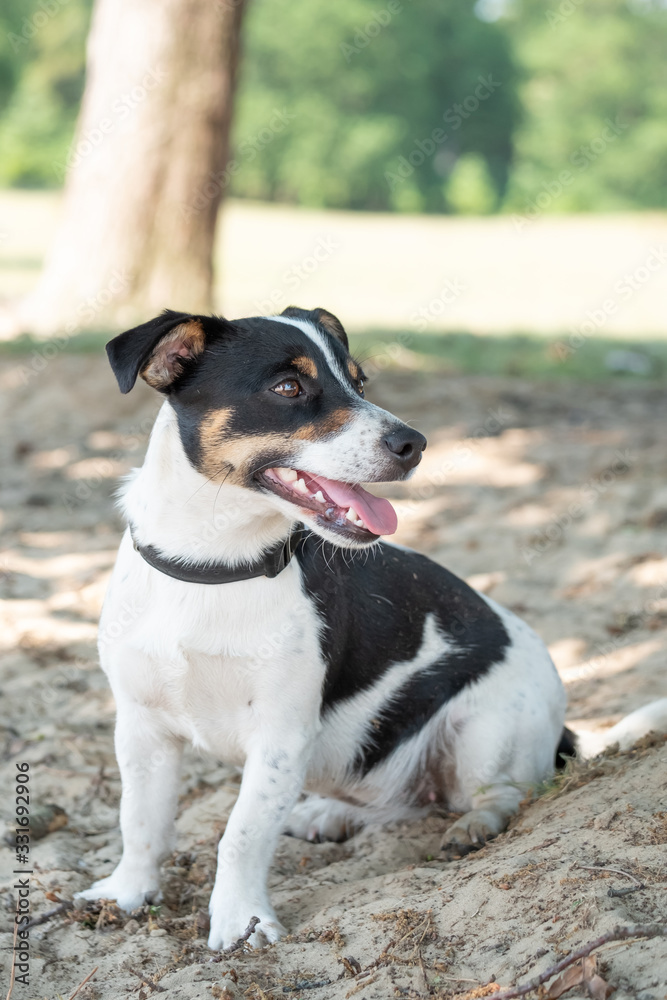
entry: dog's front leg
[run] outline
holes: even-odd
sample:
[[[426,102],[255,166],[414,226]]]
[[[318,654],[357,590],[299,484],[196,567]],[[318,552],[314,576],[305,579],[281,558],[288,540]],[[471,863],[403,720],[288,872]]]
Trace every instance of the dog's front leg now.
[[[131,911],[146,902],[157,902],[159,898],[159,866],[172,848],[173,826],[177,805],[182,744],[165,732],[155,712],[136,703],[119,699],[115,738],[116,753],[122,780],[120,822],[123,844],[123,855],[114,872],[77,895],[86,899],[114,898],[122,909]]]
[[[278,940],[285,932],[269,901],[267,883],[268,871],[279,836],[303,786],[306,771],[309,740],[302,734],[295,736],[287,727],[278,740],[262,739],[249,753],[245,764],[240,794],[219,845],[217,874],[210,902],[210,926],[209,947],[215,950],[227,948],[242,936],[254,915],[261,922],[249,941],[255,945]]]

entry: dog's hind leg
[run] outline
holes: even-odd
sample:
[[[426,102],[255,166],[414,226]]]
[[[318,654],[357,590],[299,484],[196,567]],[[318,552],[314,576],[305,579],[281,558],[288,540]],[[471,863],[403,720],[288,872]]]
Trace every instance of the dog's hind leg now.
[[[553,773],[556,749],[562,734],[565,699],[557,676],[545,670],[546,683],[523,683],[520,689],[502,663],[493,677],[482,680],[456,704],[452,703],[443,731],[443,770],[449,809],[464,813],[445,833],[442,846],[462,853],[474,849],[504,830],[511,816],[517,812],[520,803],[534,785],[546,779]],[[538,661],[533,675],[540,682]]]
[[[363,825],[359,817],[360,810],[342,801],[313,794],[307,796],[295,806],[290,815],[287,826],[284,832],[291,836],[314,842],[333,841],[343,841]]]
[[[136,703],[119,700],[115,738],[116,752],[122,779],[122,793],[120,809],[120,823],[123,841],[123,856],[113,873],[77,895],[85,899],[114,898],[122,909],[130,912],[145,902],[157,902],[159,898],[159,865],[172,848],[173,825],[177,804],[182,743],[170,738],[159,724],[154,711]]]

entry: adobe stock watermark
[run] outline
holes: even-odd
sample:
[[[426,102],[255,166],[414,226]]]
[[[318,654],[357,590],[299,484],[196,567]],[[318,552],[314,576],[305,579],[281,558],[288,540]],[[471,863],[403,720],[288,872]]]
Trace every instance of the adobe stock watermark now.
[[[550,521],[529,546],[522,547],[521,556],[528,565],[555,545],[562,543],[567,532],[575,522],[581,520],[590,509],[620,478],[628,473],[636,459],[635,454],[627,448],[624,452],[617,452],[613,463],[606,468],[601,474],[585,483],[579,490],[579,498],[571,502],[566,509]]]
[[[582,6],[585,0],[562,0],[557,9],[550,9],[545,12],[547,22],[551,28],[553,28],[565,22],[578,8]]]
[[[108,284],[96,294],[83,300],[75,310],[73,318],[67,325],[64,334],[50,339],[41,347],[32,350],[29,363],[18,366],[16,370],[24,385],[45,370],[49,363],[66,348],[70,340],[81,328],[94,322],[96,316],[111,303],[111,301],[130,286],[130,273],[122,270],[114,270]]]
[[[596,644],[593,656],[576,668],[568,670],[568,680],[573,682],[585,680],[598,673],[600,669],[608,658],[630,645],[634,641],[632,637],[622,634],[604,642]],[[641,607],[627,616],[633,620],[632,631],[646,627],[652,617],[662,611],[662,606],[667,594],[667,584],[663,583],[657,588],[652,597],[648,598]]]
[[[556,342],[553,346],[554,355],[561,361],[566,361],[593,335],[604,327],[609,319],[619,311],[622,305],[628,301],[650,281],[654,274],[667,264],[667,247],[652,247],[649,253],[642,263],[631,272],[626,272],[613,286],[614,294],[603,300],[600,306],[587,310],[584,321],[571,329],[570,338]]]
[[[210,172],[206,180],[196,192],[191,202],[180,206],[180,213],[183,218],[189,218],[205,210],[229,185],[235,175],[239,173],[244,163],[252,162],[260,152],[274,141],[276,137],[285,131],[289,124],[297,118],[296,114],[290,112],[285,108],[280,109],[274,108],[273,113],[266,125],[253,134],[245,136],[237,145],[237,155],[228,161],[224,169],[216,172]]]
[[[354,56],[362,52],[381,31],[391,23],[395,16],[404,10],[404,4],[399,0],[389,0],[385,7],[373,13],[367,22],[356,30],[351,43],[345,42],[340,43],[340,49],[348,65]]]
[[[65,510],[69,513],[73,513],[93,496],[95,491],[101,487],[104,483],[116,477],[116,467],[117,463],[124,461],[131,453],[138,450],[146,443],[155,421],[155,414],[144,419],[138,424],[133,426],[122,436],[121,447],[108,456],[100,456],[94,459],[94,472],[78,481],[71,491],[62,494],[61,499]]]
[[[319,238],[311,252],[295,263],[282,275],[281,284],[292,292],[296,290],[340,249],[341,245],[333,236],[328,235]],[[289,297],[282,286],[273,290],[266,298],[254,301],[253,306],[257,311],[257,315],[270,315],[289,305]]]
[[[401,514],[407,515],[420,513],[419,503],[433,498],[437,489],[446,486],[449,475],[459,470],[473,459],[483,439],[500,435],[511,423],[512,415],[500,406],[492,410],[488,410],[484,419],[471,434],[459,442],[446,461],[436,468],[429,470],[425,477],[427,481],[414,488],[409,499],[400,503]]]
[[[158,67],[147,71],[138,84],[122,94],[113,102],[108,116],[103,117],[94,126],[85,128],[72,144],[64,161],[54,162],[52,167],[59,180],[63,179],[68,171],[77,167],[96,149],[100,147],[106,136],[114,132],[119,124],[127,119],[148,97],[150,93],[166,79],[166,72]]]
[[[541,189],[532,201],[527,202],[522,213],[513,213],[512,220],[516,231],[520,232],[538,219],[575,183],[576,179],[601,157],[628,127],[628,123],[620,122],[617,115],[615,120],[605,119],[604,128],[588,142],[581,145],[570,154],[569,162],[575,170],[563,170],[553,179],[542,184]]]
[[[386,181],[392,191],[409,177],[448,140],[450,132],[438,127],[433,129],[428,136],[413,141],[414,150],[398,157],[395,170],[386,170],[384,176]],[[479,109],[480,105],[490,98],[502,84],[490,74],[486,77],[480,76],[478,84],[473,93],[464,98],[462,102],[451,105],[442,115],[442,119],[450,128],[451,132],[455,132]]]
[[[59,13],[63,6],[66,6],[69,0],[39,0],[38,9],[29,17],[24,18],[20,34],[8,32],[7,37],[14,53],[17,54],[24,46],[28,46],[32,40],[39,32],[47,24]]]
[[[410,317],[410,324],[419,332],[424,332],[430,324],[438,321],[446,312],[449,307],[466,291],[467,287],[459,278],[453,278],[445,281],[438,294],[427,303],[419,307]]]

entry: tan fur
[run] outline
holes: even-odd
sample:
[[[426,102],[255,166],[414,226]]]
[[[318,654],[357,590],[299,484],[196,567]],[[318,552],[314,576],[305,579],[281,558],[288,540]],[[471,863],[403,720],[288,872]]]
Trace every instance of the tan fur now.
[[[359,380],[360,376],[359,368],[354,361],[350,358],[347,362],[348,372],[349,370],[350,375],[355,382]]]
[[[326,310],[320,308],[317,312],[317,322],[332,335],[345,344],[346,336],[345,331],[340,321],[337,317]]]
[[[209,478],[215,478],[229,467],[224,465],[227,460],[222,450],[224,438],[224,433],[234,411],[232,407],[217,410],[210,414],[202,421],[199,432],[201,455],[201,471]]]
[[[306,356],[301,356],[294,359],[292,363],[297,370],[302,374],[306,375],[314,379],[318,378],[318,370],[314,360]]]
[[[203,352],[205,345],[205,335],[199,320],[191,320],[177,326],[159,342],[149,361],[140,374],[148,384],[157,389],[166,388],[174,379],[173,357],[170,365],[170,357],[174,352],[174,345],[179,344],[181,350],[186,352],[191,356],[195,357]]]
[[[269,433],[248,436],[234,435],[225,438],[225,430],[234,411],[230,408],[215,411],[202,422],[200,433],[201,457],[198,469],[212,481],[224,478],[228,483],[241,482],[257,456],[273,449],[280,449],[288,453],[290,441],[299,440],[315,441],[341,430],[353,414],[352,410],[342,407],[331,413],[327,419],[305,424],[290,434]]]

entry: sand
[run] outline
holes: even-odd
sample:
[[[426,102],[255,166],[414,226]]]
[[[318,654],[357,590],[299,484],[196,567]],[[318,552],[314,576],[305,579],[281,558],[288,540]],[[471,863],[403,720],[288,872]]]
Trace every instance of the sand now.
[[[224,997],[368,998],[484,995],[487,984],[513,985],[535,975],[578,946],[620,924],[666,922],[667,743],[649,739],[631,752],[605,757],[527,802],[507,833],[466,859],[446,860],[438,854],[439,840],[451,817],[441,815],[384,829],[369,827],[345,843],[315,845],[282,836],[270,875],[272,897],[291,937],[275,946],[214,961],[206,946],[206,906],[214,872],[215,847],[237,795],[239,775],[215,761],[187,754],[179,812],[177,849],[165,868],[165,902],[129,917],[112,906],[69,912],[31,930],[31,986],[14,985],[13,999],[68,997],[97,965],[98,971],[77,995],[83,999]],[[388,372],[371,391],[376,400],[424,430],[430,442],[420,474],[407,486],[385,488],[400,513],[399,541],[417,547],[522,615],[547,641],[569,691],[569,717],[579,728],[601,729],[652,698],[664,697],[667,614],[665,394],[663,387],[621,382],[592,386],[490,377],[462,378]],[[101,356],[57,356],[36,372],[34,358],[4,358],[0,363],[2,480],[0,484],[2,545],[0,552],[2,812],[10,820],[16,761],[29,761],[34,811],[53,803],[66,811],[68,822],[33,844],[32,914],[39,915],[111,871],[119,856],[118,804],[120,788],[112,746],[114,705],[95,653],[96,620],[122,527],[112,504],[116,478],[140,461],[157,399],[146,387],[121,398]],[[598,971],[623,997],[667,997],[667,940],[656,939],[605,946],[599,953]],[[0,846],[0,985],[8,989],[12,918],[13,852]],[[635,886],[634,877],[644,889],[611,897],[607,891]],[[581,866],[620,868],[626,875]],[[578,986],[568,996],[587,996]]]

